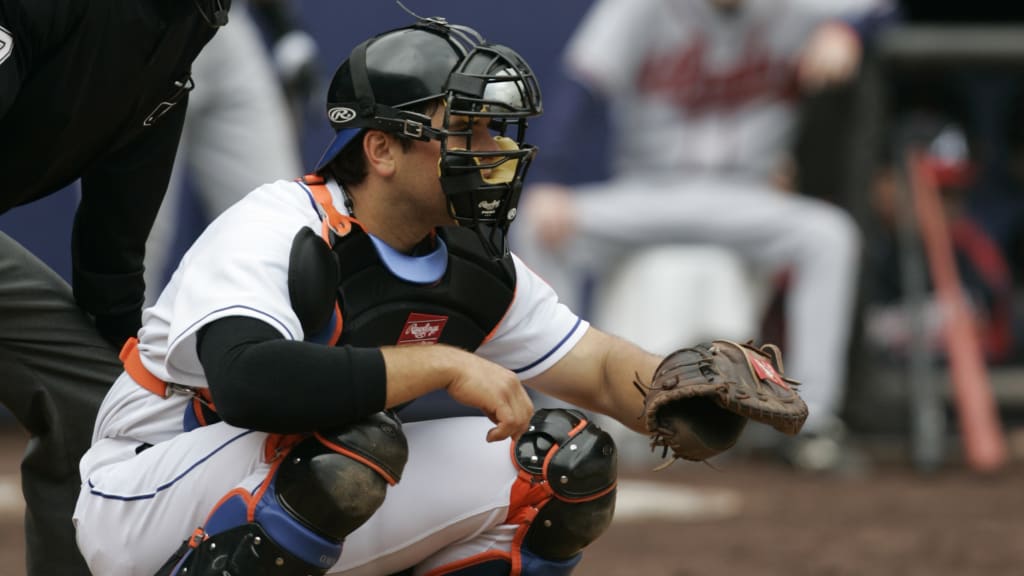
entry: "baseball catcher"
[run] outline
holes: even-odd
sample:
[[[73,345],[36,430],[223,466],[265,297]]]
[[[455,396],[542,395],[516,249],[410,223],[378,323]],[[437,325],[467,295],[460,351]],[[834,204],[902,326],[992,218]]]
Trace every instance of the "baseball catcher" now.
[[[731,444],[747,416],[767,421],[785,411],[753,397],[788,390],[777,354],[715,343],[664,359],[596,328],[560,301],[555,291],[510,249],[507,236],[534,148],[526,138],[527,123],[543,111],[539,86],[527,63],[509,46],[487,42],[476,30],[437,17],[419,18],[413,24],[378,34],[357,45],[335,73],[325,105],[335,136],[312,175],[262,185],[228,208],[196,239],[149,314],[143,329],[121,351],[124,368],[102,405],[93,444],[81,461],[82,487],[74,517],[79,547],[92,573],[107,576],[319,576],[327,574],[429,574],[435,576],[569,576],[614,517],[618,451],[611,436],[588,419],[591,409],[645,434],[649,428],[636,418],[645,403],[632,386],[634,374],[656,375],[647,396],[656,433],[681,457],[700,460]],[[534,410],[527,387],[580,408]],[[415,409],[439,394],[469,414],[443,408],[414,419]]]
[[[656,369],[649,387],[635,381],[636,386],[644,396],[643,418],[651,436],[652,450],[660,446],[666,456],[670,450],[674,458],[661,467],[669,465],[677,459],[703,461],[734,446],[748,419],[767,424],[788,435],[797,435],[808,415],[808,408],[796,391],[797,381],[785,377],[781,352],[776,345],[770,343],[757,348],[751,343],[741,344],[726,340],[716,340],[675,351],[667,356]]]

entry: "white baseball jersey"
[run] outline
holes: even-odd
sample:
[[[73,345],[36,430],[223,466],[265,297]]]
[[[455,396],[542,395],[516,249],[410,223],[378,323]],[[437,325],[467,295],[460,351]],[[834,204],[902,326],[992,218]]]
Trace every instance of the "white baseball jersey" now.
[[[264,433],[242,430],[222,422],[184,432],[183,417],[187,396],[164,399],[142,389],[126,374],[120,376],[100,408],[91,449],[80,462],[83,487],[75,517],[80,546],[94,573],[115,576],[153,573],[230,490],[254,490],[265,478],[270,466],[263,458]],[[141,362],[158,379],[194,387],[207,386],[196,348],[196,333],[211,321],[230,316],[249,316],[275,327],[285,339],[302,340],[305,335],[290,302],[287,285],[289,256],[293,238],[303,226],[320,232],[319,216],[304,188],[295,182],[280,181],[258,188],[217,218],[191,247],[156,304],[145,311],[139,346]],[[503,524],[516,471],[510,459],[508,441],[488,445],[485,439],[490,420],[470,417],[405,424],[411,452],[401,483],[390,489],[385,503],[370,521],[346,539],[340,561],[330,573],[387,574],[415,564],[426,570],[492,548],[509,549],[514,528]],[[523,380],[539,374],[559,360],[580,340],[588,325],[558,301],[552,289],[514,257],[518,285],[511,306],[491,338],[476,353],[516,372]],[[333,182],[326,183],[337,208],[343,211],[340,188]],[[141,442],[154,446],[136,454]]]

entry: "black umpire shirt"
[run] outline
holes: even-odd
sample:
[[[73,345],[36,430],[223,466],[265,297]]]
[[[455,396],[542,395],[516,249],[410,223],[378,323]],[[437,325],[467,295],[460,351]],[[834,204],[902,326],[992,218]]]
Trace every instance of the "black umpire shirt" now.
[[[183,122],[191,62],[216,31],[197,7],[210,0],[0,0],[0,213],[55,192],[81,178],[82,199],[76,214],[72,240],[73,284],[76,301],[97,319],[97,326],[107,339],[117,342],[136,332],[144,296],[143,267],[144,245],[167,186]]]

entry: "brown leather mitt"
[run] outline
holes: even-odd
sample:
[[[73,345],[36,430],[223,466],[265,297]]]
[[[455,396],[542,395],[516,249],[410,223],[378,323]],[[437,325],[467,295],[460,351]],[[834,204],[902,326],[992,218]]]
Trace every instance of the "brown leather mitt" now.
[[[675,351],[668,355],[657,368],[650,386],[636,385],[644,396],[644,418],[652,440],[652,450],[661,445],[666,455],[670,449],[675,459],[701,461],[721,453],[735,444],[748,419],[767,424],[788,435],[797,435],[808,415],[808,408],[796,391],[799,382],[784,376],[781,352],[775,344],[765,344],[759,348],[722,339]]]

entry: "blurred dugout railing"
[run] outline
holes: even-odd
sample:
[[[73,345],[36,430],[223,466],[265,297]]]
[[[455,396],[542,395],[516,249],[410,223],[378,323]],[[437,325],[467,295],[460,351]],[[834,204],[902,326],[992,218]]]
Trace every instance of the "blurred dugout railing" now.
[[[864,386],[859,409],[868,417],[884,417],[884,411],[877,408],[896,397],[906,420],[911,460],[922,471],[934,470],[946,460],[946,444],[953,428],[947,421],[947,406],[958,415],[966,462],[978,470],[998,469],[1006,459],[998,407],[1024,406],[1024,391],[1021,367],[1000,367],[974,366],[976,341],[950,339],[946,347],[968,347],[967,361],[950,356],[947,368],[940,367],[934,352],[925,341],[923,310],[927,296],[927,283],[929,247],[922,240],[920,214],[915,211],[911,172],[902,170],[899,233],[901,281],[910,324],[911,338],[905,370],[897,375],[872,366],[862,370],[852,382]],[[871,190],[884,147],[897,166],[908,167],[907,154],[912,152],[890,105],[893,80],[970,70],[1019,72],[1024,69],[1024,26],[932,25],[901,25],[882,31],[864,64],[861,78],[852,95],[848,133],[839,140],[843,165],[837,180],[832,180],[838,201],[848,207],[871,235]],[[865,362],[865,353],[854,354]]]

